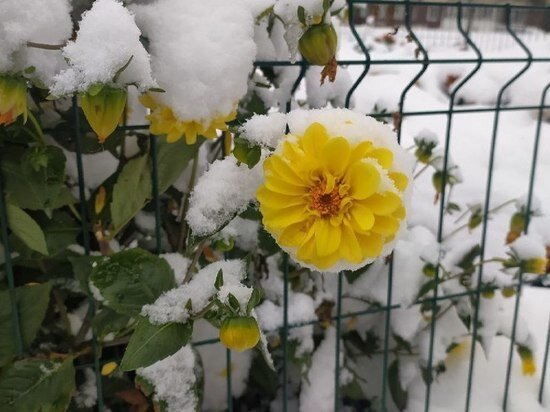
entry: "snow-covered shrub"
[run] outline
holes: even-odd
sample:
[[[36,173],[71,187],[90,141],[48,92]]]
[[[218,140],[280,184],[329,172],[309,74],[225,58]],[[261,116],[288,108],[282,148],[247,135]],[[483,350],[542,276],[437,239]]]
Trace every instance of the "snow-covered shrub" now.
[[[398,101],[408,75],[392,65],[363,79],[356,65],[337,69],[336,58],[358,57],[342,11],[346,1],[296,0],[104,0],[75,2],[72,18],[68,0],[1,0],[0,11],[0,179],[8,231],[2,226],[0,256],[0,411],[89,411],[103,398],[105,410],[220,411],[232,402],[235,410],[279,410],[285,392],[291,411],[334,411],[336,376],[345,410],[384,410],[379,403],[381,388],[387,388],[387,411],[422,409],[427,383],[432,383],[433,403],[462,411],[463,385],[471,351],[478,349],[475,374],[482,374],[483,399],[474,399],[473,411],[501,401],[496,377],[504,374],[503,348],[514,334],[514,361],[522,365],[512,375],[529,391],[540,364],[540,331],[532,327],[538,313],[521,309],[512,332],[514,297],[527,282],[545,282],[549,271],[550,237],[545,192],[528,197],[508,173],[506,197],[487,205],[468,185],[481,180],[483,144],[449,145],[437,119],[402,119],[397,111],[448,104],[448,89],[421,79],[411,88],[410,101]],[[368,33],[373,53],[396,53],[399,59],[416,59],[414,48],[404,32]],[[473,85],[456,96],[463,103],[491,103],[496,80]],[[261,66],[261,61],[294,61],[301,58],[316,66]],[[478,125],[454,121],[465,139],[478,132]],[[516,397],[514,410],[535,410],[535,400]],[[467,74],[452,67],[446,72],[449,88]],[[522,164],[516,145],[509,157]],[[233,398],[226,399],[229,378]],[[439,214],[446,220],[438,232]],[[480,243],[482,232],[491,242]],[[545,162],[541,174],[550,172]]]

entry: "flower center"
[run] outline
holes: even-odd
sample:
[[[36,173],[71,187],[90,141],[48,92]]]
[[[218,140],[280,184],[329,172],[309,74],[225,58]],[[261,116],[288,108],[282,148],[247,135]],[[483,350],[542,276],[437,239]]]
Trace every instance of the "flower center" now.
[[[311,208],[317,211],[321,214],[321,217],[327,217],[337,215],[340,209],[340,205],[342,198],[339,193],[338,186],[337,186],[330,192],[326,194],[324,185],[320,185],[315,187],[310,190],[311,200]]]

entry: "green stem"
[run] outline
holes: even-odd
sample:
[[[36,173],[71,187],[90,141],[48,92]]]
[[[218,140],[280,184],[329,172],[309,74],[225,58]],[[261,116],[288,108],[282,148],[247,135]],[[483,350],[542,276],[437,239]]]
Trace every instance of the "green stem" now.
[[[42,146],[46,146],[46,144],[42,130],[36,118],[32,113],[31,111],[28,111],[28,117],[33,125],[37,133],[38,141],[38,143]]]
[[[189,180],[188,189],[181,207],[180,212],[178,217],[180,220],[180,230],[177,247],[177,251],[182,254],[186,246],[186,241],[189,229],[185,217],[189,206],[189,202],[190,196],[194,186],[196,178],[198,166],[198,158],[200,149],[198,149],[194,157],[192,166],[191,175]]]

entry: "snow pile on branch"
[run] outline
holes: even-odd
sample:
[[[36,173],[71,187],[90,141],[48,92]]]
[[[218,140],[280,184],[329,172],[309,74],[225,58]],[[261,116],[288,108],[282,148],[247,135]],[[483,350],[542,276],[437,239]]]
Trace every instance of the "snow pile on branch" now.
[[[196,359],[191,344],[183,347],[176,353],[147,367],[137,369],[137,375],[145,379],[154,386],[155,390],[154,399],[159,402],[162,401],[166,402],[168,412],[192,412],[196,411],[198,400],[195,390],[196,381],[197,379],[194,371]]]
[[[244,262],[240,260],[228,260],[213,263],[205,267],[195,274],[190,282],[166,292],[162,295],[152,304],[143,306],[141,313],[144,316],[148,316],[151,323],[158,324],[162,324],[170,322],[176,322],[185,323],[193,313],[197,313],[207,306],[214,295],[219,294],[221,299],[225,298],[229,292],[233,293],[238,300],[241,301],[239,293],[234,291],[242,287],[248,290],[248,296],[242,296],[247,302],[252,290],[239,283],[246,275]],[[223,272],[223,285],[219,292],[215,289],[215,283],[217,275],[220,270]],[[191,300],[191,309],[188,308],[187,303]]]
[[[520,260],[526,260],[540,258],[544,258],[546,255],[546,251],[541,238],[539,236],[528,234],[520,237],[509,246]]]
[[[137,21],[149,41],[154,76],[166,92],[154,96],[162,105],[170,107],[181,121],[185,121],[220,118],[234,111],[237,103],[247,90],[247,81],[256,52],[253,36],[254,17],[243,1],[207,0],[160,0],[151,5],[134,6]]]
[[[114,83],[120,86],[135,84],[141,92],[157,85],[152,77],[149,56],[140,41],[141,33],[135,23],[133,15],[117,0],[97,0],[91,9],[83,14],[76,40],[68,43],[63,49],[63,55],[69,62],[70,67],[58,74],[55,78],[55,83],[51,90],[52,94],[58,96],[72,93],[76,91],[85,91],[95,83],[109,84],[113,82],[116,75],[124,66],[128,65],[120,74]]]
[[[190,260],[179,253],[167,253],[165,254],[161,254],[160,257],[166,260],[174,272],[176,284],[181,285],[184,279],[190,263]]]
[[[286,114],[280,113],[272,113],[268,115],[255,115],[240,127],[241,137],[254,144],[260,145],[267,148],[275,148],[278,144],[285,131],[287,119]]]
[[[35,77],[41,80],[44,84],[48,85],[52,76],[63,66],[64,62],[59,51],[30,48],[26,46],[27,42],[50,44],[62,44],[72,33],[72,24],[70,16],[70,3],[66,0],[49,0],[46,6],[42,0],[1,0],[0,5],[0,73],[12,73],[23,71],[31,66],[35,68],[35,72],[30,77]]]
[[[237,214],[244,211],[249,203],[255,199],[256,191],[261,182],[262,161],[251,169],[245,164],[239,164],[235,157],[227,157],[211,164],[210,168],[199,178],[190,198],[189,208],[186,219],[194,234],[200,236],[208,235],[217,231]]]

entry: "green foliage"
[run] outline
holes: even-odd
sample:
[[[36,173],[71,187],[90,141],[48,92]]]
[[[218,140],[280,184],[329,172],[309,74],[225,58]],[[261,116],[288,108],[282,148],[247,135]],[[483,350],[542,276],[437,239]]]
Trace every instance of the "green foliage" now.
[[[395,359],[390,365],[388,369],[388,384],[392,398],[397,408],[401,411],[405,410],[407,408],[408,396],[408,392],[402,388],[400,380],[399,371],[399,360]]]
[[[14,412],[58,412],[65,411],[68,407],[72,393],[75,387],[73,360],[70,356],[63,360],[25,359],[14,363],[0,374],[0,410]]]
[[[159,193],[164,193],[177,179],[195,156],[204,140],[203,138],[199,138],[195,144],[191,145],[186,145],[185,138],[172,143],[167,143],[165,137],[157,137],[157,155],[158,175]]]
[[[48,247],[46,243],[46,239],[43,231],[36,221],[22,209],[9,203],[6,206],[9,225],[14,234],[30,248],[44,255],[48,255]]]
[[[48,305],[52,284],[48,282],[42,284],[25,286],[16,288],[16,299],[23,345],[24,350],[28,349],[34,340],[45,316]],[[16,337],[14,333],[15,328],[9,291],[0,291],[0,367],[4,365],[14,357],[17,353],[17,348]]]
[[[175,287],[174,273],[166,261],[142,249],[130,249],[118,253],[107,259],[100,262],[92,271],[90,277],[90,282],[96,287],[103,298],[105,306],[109,307],[119,313],[131,316],[138,316],[143,305],[152,303],[164,292]]]
[[[140,367],[146,367],[175,353],[183,346],[188,343],[192,333],[192,324],[170,323],[159,325],[155,325],[149,322],[148,318],[140,318],[126,350],[120,366],[121,370],[125,371],[134,370]]]
[[[111,215],[115,233],[119,232],[143,207],[151,196],[152,189],[151,172],[151,168],[148,156],[144,155],[137,158],[130,160],[123,168],[113,189],[111,208]]]

